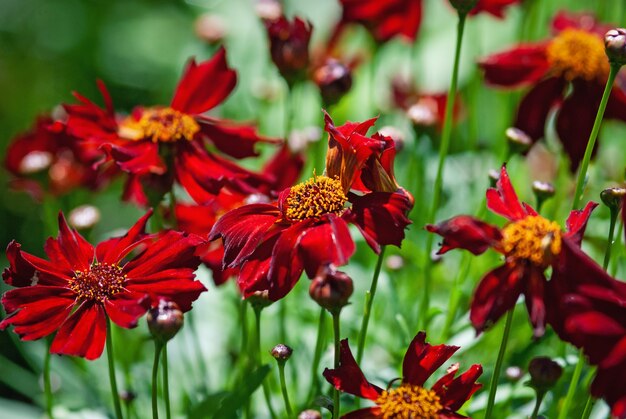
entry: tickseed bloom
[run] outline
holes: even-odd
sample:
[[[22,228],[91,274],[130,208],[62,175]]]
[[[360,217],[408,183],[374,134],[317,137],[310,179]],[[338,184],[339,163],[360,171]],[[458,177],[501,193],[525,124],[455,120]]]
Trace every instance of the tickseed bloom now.
[[[258,142],[275,142],[258,136],[252,127],[209,116],[204,113],[219,105],[230,93],[236,85],[236,72],[227,66],[225,49],[221,49],[209,60],[199,63],[192,59],[187,66],[168,106],[136,107],[129,116],[120,116],[115,113],[111,99],[103,84],[99,84],[105,103],[105,109],[101,108],[82,96],[75,94],[81,104],[65,106],[68,116],[66,123],[66,131],[81,140],[84,147],[104,148],[110,160],[114,161],[128,176],[125,189],[124,198],[144,206],[149,204],[150,200],[144,187],[149,186],[151,191],[161,195],[170,190],[174,179],[181,184],[196,202],[201,203],[211,199],[222,187],[227,186],[242,193],[253,193],[258,185],[264,181],[262,177],[235,164],[230,158],[239,159],[256,155],[255,146]],[[223,157],[207,150],[209,146],[229,157]]]
[[[460,348],[443,344],[434,346],[425,342],[426,336],[425,332],[419,332],[408,347],[403,361],[402,372],[403,376],[399,386],[392,388],[390,383],[386,390],[368,382],[353,356],[346,338],[341,341],[340,358],[340,366],[336,369],[326,369],[323,374],[327,381],[340,391],[373,401],[375,406],[360,409],[343,416],[345,418],[409,418],[442,419],[465,418],[456,411],[482,386],[475,382],[482,373],[482,367],[478,364],[473,365],[465,372],[455,377],[459,369],[459,363],[451,365],[443,376],[428,389],[424,387],[425,381]]]
[[[62,214],[59,215],[59,234],[57,238],[49,238],[44,248],[49,261],[22,251],[20,244],[13,241],[8,245],[6,253],[10,266],[3,271],[3,280],[16,288],[5,293],[1,301],[8,315],[0,324],[0,330],[12,325],[16,333],[24,340],[36,340],[56,332],[50,349],[52,353],[84,357],[91,360],[100,357],[105,344],[107,317],[121,327],[132,328],[151,305],[156,305],[162,298],[175,302],[183,312],[190,310],[192,302],[206,289],[201,283],[194,280],[194,273],[200,262],[194,254],[202,239],[171,230],[151,235],[145,233],[145,226],[151,212],[144,216],[123,236],[106,240],[95,247],[90,244],[77,232],[69,228]]]
[[[564,242],[562,251],[557,263],[552,265],[554,272],[547,286],[547,296],[555,309],[548,311],[548,321],[560,338],[571,343],[577,347],[582,348],[590,364],[597,366],[597,372],[590,389],[592,396],[603,398],[612,407],[612,417],[622,419],[626,418],[626,386],[618,385],[626,374],[626,284],[611,277],[578,247]]]
[[[309,65],[309,46],[312,30],[311,24],[297,17],[294,18],[293,22],[289,22],[285,16],[281,16],[279,19],[266,21],[265,24],[270,43],[270,53],[272,60],[277,67],[283,77],[290,83],[304,77]]]
[[[392,139],[376,134],[371,137],[364,136],[376,119],[358,123],[349,123],[337,128],[326,114],[326,130],[329,134],[329,146],[325,173],[283,190],[275,203],[261,203],[246,205],[228,212],[217,221],[210,235],[209,240],[221,238],[224,245],[224,268],[239,268],[238,283],[245,299],[256,292],[267,292],[268,299],[275,301],[285,296],[294,286],[304,270],[309,278],[314,278],[320,267],[329,265],[340,266],[346,264],[356,249],[347,225],[353,224],[360,230],[370,247],[378,253],[381,245],[393,244],[399,246],[404,236],[404,229],[410,222],[406,216],[414,203],[410,194],[397,186],[391,170],[395,153]]]
[[[520,45],[510,50],[489,56],[480,62],[487,82],[492,85],[507,88],[531,86],[519,105],[514,126],[523,131],[535,141],[544,137],[546,122],[551,110],[556,109],[556,132],[570,160],[572,170],[576,169],[582,159],[609,72],[609,62],[605,53],[604,36],[609,27],[600,24],[590,14],[571,15],[561,12],[552,21],[553,38],[542,42]],[[617,82],[613,88],[604,117],[626,121],[626,95]]]
[[[547,281],[544,271],[556,261],[566,243],[572,246],[579,246],[590,214],[597,204],[592,202],[588,203],[584,210],[571,212],[566,222],[567,230],[563,231],[557,223],[541,216],[528,204],[520,202],[511,184],[505,166],[503,166],[496,187],[488,189],[486,194],[488,209],[510,221],[502,229],[467,215],[461,215],[435,225],[427,225],[426,230],[442,235],[443,241],[438,254],[443,254],[452,249],[463,248],[478,256],[491,247],[505,256],[504,264],[487,273],[483,278],[475,291],[470,311],[470,320],[478,333],[483,331],[514,306],[520,294],[524,294],[529,315],[536,336],[540,336],[544,333],[546,321],[546,306],[545,289]]]

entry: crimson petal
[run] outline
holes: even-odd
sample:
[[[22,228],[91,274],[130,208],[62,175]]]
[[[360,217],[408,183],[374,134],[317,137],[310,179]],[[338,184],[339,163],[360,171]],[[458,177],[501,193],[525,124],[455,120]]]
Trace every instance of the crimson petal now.
[[[414,338],[410,344],[404,357],[403,364],[403,382],[407,382],[413,385],[422,386],[427,379],[445,362],[459,349],[459,347],[442,344],[433,346],[425,342],[426,335],[425,332],[419,332]]]
[[[492,188],[488,189],[486,195],[488,208],[495,213],[504,217],[511,221],[516,221],[528,216],[527,212],[521,204],[511,183],[504,164],[501,169],[499,178],[496,184],[496,188]]]
[[[484,70],[487,83],[498,86],[511,87],[534,83],[541,79],[545,75],[549,68],[549,64],[546,55],[546,46],[543,42],[542,44],[530,44],[517,46],[516,48],[489,56],[479,62],[479,66]]]
[[[101,263],[115,264],[118,263],[130,252],[138,245],[141,244],[141,240],[146,235],[145,230],[147,222],[153,212],[151,208],[147,213],[138,220],[128,231],[124,236],[110,239],[100,243],[96,248],[96,254],[97,260]]]
[[[121,327],[128,328],[133,328],[137,326],[137,320],[150,308],[150,302],[144,293],[135,293],[126,291],[117,294],[112,297],[105,300],[104,304],[106,313],[113,322]]]
[[[599,204],[591,201],[587,203],[587,204],[583,210],[573,210],[567,218],[566,223],[567,232],[564,236],[568,238],[579,246],[581,245],[585,229],[591,213]]]
[[[443,241],[437,254],[443,254],[453,249],[460,248],[467,250],[475,255],[479,255],[502,240],[502,235],[498,227],[491,225],[471,216],[461,215],[439,223],[435,225],[425,225],[427,231],[438,234],[443,237]]]
[[[107,330],[106,323],[106,315],[102,306],[96,303],[88,302],[84,302],[61,326],[54,339],[50,348],[51,353],[84,357],[89,360],[93,360],[99,358],[103,351],[105,343]]]
[[[481,384],[475,382],[479,378],[483,371],[482,366],[478,364],[474,364],[466,371],[447,384],[438,393],[441,403],[448,409],[455,411],[461,408],[462,406],[481,386]]]

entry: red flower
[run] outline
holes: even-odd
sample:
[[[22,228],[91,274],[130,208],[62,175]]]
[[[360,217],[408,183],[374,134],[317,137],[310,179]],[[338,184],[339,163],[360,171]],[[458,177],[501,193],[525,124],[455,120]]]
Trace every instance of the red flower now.
[[[588,203],[584,210],[571,212],[566,222],[567,231],[563,232],[557,223],[543,218],[529,205],[525,203],[521,204],[510,182],[505,166],[503,166],[496,188],[487,189],[487,206],[495,213],[508,219],[509,223],[502,228],[491,225],[467,215],[458,216],[436,225],[427,225],[426,230],[442,235],[443,241],[438,254],[442,254],[454,248],[463,248],[478,256],[491,247],[505,256],[504,264],[487,273],[483,278],[475,291],[470,311],[470,319],[478,334],[495,322],[506,312],[514,306],[520,294],[524,294],[527,308],[536,336],[541,336],[545,330],[546,308],[545,287],[547,282],[544,272],[548,266],[553,264],[565,245],[579,246],[590,214],[597,204],[592,202]]]
[[[396,186],[391,170],[394,155],[393,140],[379,135],[365,137],[366,132],[376,119],[357,124],[352,122],[336,129],[327,114],[326,129],[329,134],[329,151],[325,176],[317,176],[281,192],[277,203],[246,205],[228,212],[217,221],[210,235],[209,240],[222,238],[225,250],[223,264],[225,268],[239,268],[238,283],[245,298],[257,292],[267,292],[269,299],[274,301],[284,297],[293,287],[304,270],[311,279],[322,265],[345,265],[356,249],[347,225],[353,224],[359,229],[372,249],[379,253],[381,245],[393,244],[399,246],[404,236],[404,229],[410,222],[406,216],[413,204],[411,195]],[[359,196],[350,190],[362,192]],[[352,204],[348,209],[346,203]]]
[[[470,11],[469,15],[475,15],[482,12],[485,12],[499,18],[504,18],[504,10],[508,7],[514,4],[521,3],[522,0],[478,0],[476,6]]]
[[[326,369],[323,374],[327,381],[339,390],[375,402],[376,406],[360,409],[343,416],[345,418],[407,417],[452,419],[465,417],[456,412],[482,385],[475,382],[482,373],[482,367],[478,364],[472,365],[469,370],[456,377],[459,367],[458,363],[451,365],[443,376],[428,389],[424,387],[425,381],[460,348],[456,346],[442,345],[432,346],[425,342],[426,334],[420,331],[410,344],[404,358],[401,384],[396,388],[384,390],[368,381],[354,359],[346,339],[341,341],[340,366],[336,369]]]
[[[262,177],[237,165],[231,160],[208,151],[206,147],[210,146],[235,159],[258,155],[254,149],[256,142],[275,142],[258,136],[251,126],[237,125],[233,122],[203,115],[223,101],[234,88],[236,81],[236,72],[227,67],[225,49],[220,49],[212,59],[196,64],[195,60],[190,61],[180,81],[169,106],[138,107],[127,117],[123,118],[115,114],[109,95],[101,83],[100,88],[105,99],[106,109],[101,108],[82,96],[76,95],[81,104],[65,106],[69,116],[66,124],[68,133],[82,139],[85,148],[103,147],[120,168],[129,174],[125,189],[124,198],[145,206],[150,202],[143,184],[149,184],[152,190],[162,194],[170,190],[174,177],[198,203],[212,199],[224,185],[243,193],[253,193],[258,185],[265,181]]]
[[[604,49],[603,37],[608,28],[596,22],[593,16],[587,14],[571,15],[560,13],[554,19],[551,25],[556,35],[551,39],[540,43],[520,45],[511,50],[490,56],[480,62],[488,83],[506,88],[533,85],[519,105],[514,126],[523,131],[536,141],[544,136],[546,121],[551,111],[556,108],[556,131],[571,162],[571,167],[574,171],[582,159],[609,72],[609,64]],[[613,88],[604,117],[626,121],[626,95],[617,82]],[[572,92],[568,95],[568,86],[572,86]]]
[[[200,260],[194,255],[197,246],[202,242],[199,238],[172,231],[149,235],[144,232],[149,213],[144,216],[122,237],[109,239],[93,247],[77,232],[69,228],[63,215],[59,213],[59,235],[57,239],[49,238],[44,248],[50,260],[45,260],[22,251],[20,244],[13,241],[7,246],[7,255],[10,265],[3,273],[3,279],[10,285],[18,287],[5,293],[1,301],[8,315],[0,324],[0,330],[12,325],[23,340],[39,339],[57,331],[50,350],[55,353],[95,359],[101,355],[105,342],[107,317],[121,327],[132,328],[149,307],[163,298],[173,301],[184,311],[190,310],[192,302],[205,290],[204,286],[193,278]],[[131,252],[137,253],[133,258]]]
[[[304,76],[309,64],[309,44],[311,36],[312,28],[311,24],[302,20],[298,16],[294,18],[293,22],[289,22],[285,16],[282,16],[275,20],[270,20],[265,22],[266,27],[270,43],[270,52],[272,60],[286,80],[290,83]]]
[[[597,372],[591,387],[591,394],[595,397],[603,397],[611,407],[614,417],[622,419],[626,418],[626,386],[615,384],[621,382],[626,374],[626,283],[615,280],[576,246],[564,243],[558,262],[553,265],[554,272],[547,286],[547,296],[555,307],[548,312],[548,321],[562,339],[582,348],[590,363],[597,366]]]

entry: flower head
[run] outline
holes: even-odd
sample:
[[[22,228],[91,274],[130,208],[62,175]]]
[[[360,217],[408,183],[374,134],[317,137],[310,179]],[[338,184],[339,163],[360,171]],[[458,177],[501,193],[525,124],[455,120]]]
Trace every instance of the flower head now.
[[[590,202],[583,211],[572,211],[567,221],[567,230],[563,232],[558,224],[539,215],[530,205],[520,202],[510,182],[505,166],[503,166],[496,187],[487,191],[487,206],[495,213],[504,217],[509,221],[502,229],[469,216],[461,215],[435,225],[427,225],[426,229],[442,236],[443,240],[439,255],[455,248],[463,248],[478,256],[491,247],[505,256],[504,264],[485,274],[475,291],[471,307],[470,318],[474,327],[479,333],[499,319],[503,314],[514,306],[520,294],[524,294],[531,322],[534,327],[535,335],[542,335],[545,329],[546,317],[545,289],[547,281],[544,271],[557,262],[566,243],[579,247],[590,213],[598,204]]]
[[[192,302],[205,290],[204,286],[193,278],[200,260],[195,256],[196,247],[203,241],[197,237],[173,231],[151,234],[145,234],[145,225],[151,213],[144,215],[123,237],[113,238],[100,243],[94,248],[77,232],[69,228],[62,214],[59,215],[59,237],[48,239],[44,248],[50,260],[42,259],[22,251],[20,244],[13,241],[7,246],[7,255],[10,265],[2,274],[5,282],[18,288],[6,292],[1,300],[8,315],[0,324],[0,330],[12,325],[23,340],[35,340],[57,332],[50,349],[52,353],[79,356],[94,360],[101,355],[105,342],[107,317],[121,327],[132,328],[151,305],[157,305],[162,298],[177,304],[183,312],[190,310]]]
[[[326,369],[323,374],[327,381],[339,390],[374,402],[375,406],[357,410],[348,415],[352,418],[369,418],[376,417],[387,418],[396,417],[435,418],[459,417],[456,411],[482,386],[475,382],[482,373],[482,367],[476,363],[470,369],[456,377],[459,367],[459,363],[451,365],[443,376],[428,389],[424,385],[427,379],[453,355],[460,347],[444,345],[432,346],[425,342],[426,334],[420,331],[410,344],[404,358],[402,371],[403,377],[398,387],[384,389],[368,382],[353,356],[347,340],[341,340],[340,365],[337,369]]]
[[[279,70],[281,74],[290,83],[304,76],[309,64],[309,46],[312,30],[311,24],[297,17],[290,23],[285,16],[281,16],[279,19],[266,21],[266,26],[270,44],[270,52],[272,60]]]

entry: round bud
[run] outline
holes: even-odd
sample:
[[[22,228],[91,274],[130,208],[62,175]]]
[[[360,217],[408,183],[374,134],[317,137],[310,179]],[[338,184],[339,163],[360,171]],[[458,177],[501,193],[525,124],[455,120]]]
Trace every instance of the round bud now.
[[[164,343],[168,341],[174,337],[183,325],[184,321],[183,313],[175,302],[166,300],[160,300],[157,306],[150,309],[147,315],[147,321],[149,329],[153,337],[159,342]]]
[[[298,415],[298,419],[322,419],[322,416],[320,412],[315,410],[310,409],[302,412]]]
[[[553,197],[555,193],[555,188],[551,183],[547,182],[537,181],[532,182],[532,189],[536,197],[537,203],[538,208],[541,208],[542,204],[549,198]]]
[[[601,192],[600,196],[603,203],[612,210],[619,210],[622,203],[626,196],[626,188],[613,187],[605,189]]]
[[[352,87],[352,74],[350,68],[334,58],[328,58],[325,63],[316,69],[313,74],[313,80],[319,88],[323,100],[326,106],[337,103]]]
[[[605,51],[611,63],[622,65],[626,63],[626,29],[622,28],[616,28],[608,31],[605,35],[604,42],[605,40]]]
[[[322,266],[319,270],[316,276],[312,281],[309,289],[309,293],[312,299],[318,303],[321,307],[325,308],[331,312],[335,312],[339,310],[348,303],[349,298],[353,292],[353,283],[351,278],[343,272],[335,270],[333,266]]]
[[[291,356],[293,352],[292,348],[286,345],[282,344],[277,344],[271,351],[272,356],[278,361],[284,361],[288,360]]]
[[[217,44],[223,41],[224,37],[226,34],[226,27],[222,18],[217,15],[206,13],[199,16],[196,20],[194,24],[195,35],[200,39],[210,44]]]
[[[516,366],[510,366],[506,368],[505,374],[506,378],[510,381],[517,381],[522,377],[523,373],[522,369],[520,367]]]
[[[532,146],[533,142],[530,136],[529,136],[523,131],[517,128],[513,127],[506,128],[505,134],[509,143],[512,152],[522,154],[526,152]]]
[[[100,221],[101,215],[99,210],[95,206],[89,205],[82,205],[75,208],[70,212],[69,217],[69,222],[71,226],[79,230],[84,229],[90,228],[94,226]]]
[[[457,10],[459,14],[463,14],[464,15],[468,13],[475,7],[478,2],[478,0],[449,0],[451,5]]]
[[[531,379],[529,385],[539,391],[546,391],[553,387],[554,385],[562,375],[563,369],[559,364],[547,357],[536,357],[531,360],[528,368]]]
[[[439,117],[438,104],[434,98],[425,96],[420,98],[414,103],[409,106],[406,111],[406,115],[414,125],[419,126],[427,127],[435,125],[437,122]]]
[[[391,255],[389,256],[388,256],[386,261],[386,265],[389,270],[396,271],[402,269],[405,265],[405,261],[403,257],[399,255]]]
[[[250,296],[247,299],[251,305],[255,310],[261,310],[268,306],[272,304],[272,302],[269,298],[269,294],[268,290],[263,290],[261,291],[256,291]]]
[[[490,169],[488,172],[488,177],[490,182],[490,186],[493,188],[495,188],[500,176],[500,172],[494,169]]]
[[[136,393],[131,390],[122,390],[119,395],[121,400],[128,404],[128,403],[132,403],[136,398],[137,397]]]

